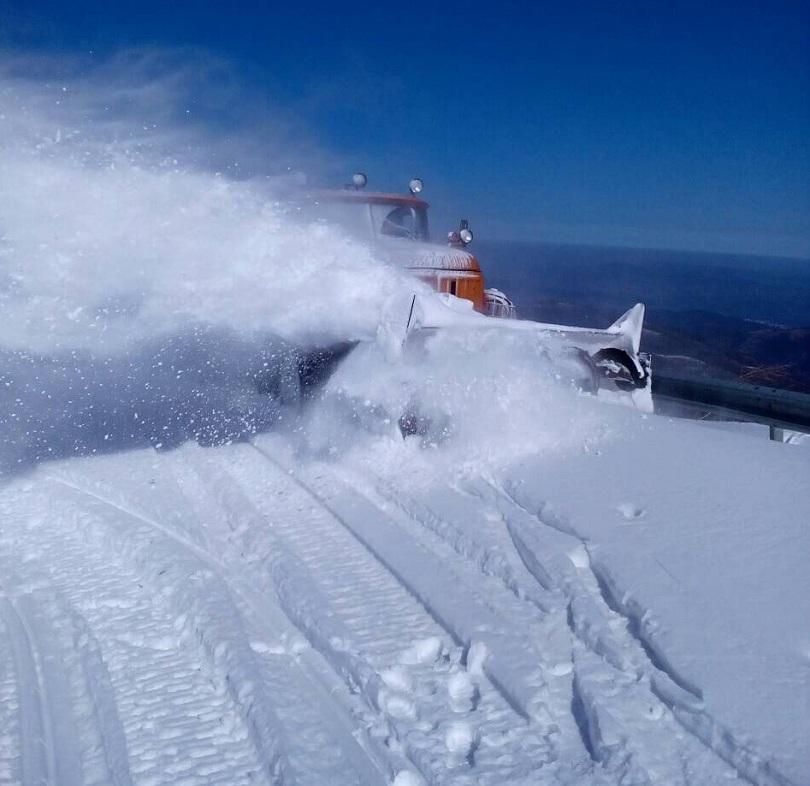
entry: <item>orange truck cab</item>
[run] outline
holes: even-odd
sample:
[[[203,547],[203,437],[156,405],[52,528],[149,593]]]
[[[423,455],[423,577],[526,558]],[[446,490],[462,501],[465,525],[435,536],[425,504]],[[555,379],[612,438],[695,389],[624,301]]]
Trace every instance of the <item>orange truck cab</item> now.
[[[618,391],[643,390],[643,407],[651,407],[649,358],[639,351],[645,309],[643,304],[636,304],[606,329],[554,325],[515,319],[516,311],[512,302],[499,290],[486,288],[479,262],[465,247],[474,239],[466,221],[462,221],[458,230],[449,233],[446,244],[430,242],[427,213],[429,204],[420,196],[423,188],[422,180],[414,179],[409,182],[409,195],[366,191],[367,177],[358,172],[344,189],[309,192],[299,207],[305,217],[309,216],[340,225],[350,233],[369,242],[380,256],[398,267],[406,269],[436,290],[471,302],[475,310],[492,317],[507,318],[509,323],[500,322],[498,328],[513,331],[535,331],[547,340],[561,343],[580,369],[583,388],[595,393],[600,387]]]
[[[365,191],[366,175],[355,174],[352,184],[341,190],[320,190],[311,195],[318,215],[323,219],[337,223],[358,235],[373,242],[390,262],[405,268],[440,292],[448,293],[460,298],[470,300],[477,311],[507,317],[511,314],[493,312],[490,293],[485,292],[484,278],[478,260],[465,247],[473,238],[465,220],[461,222],[460,230],[448,234],[448,244],[431,243],[428,224],[428,203],[419,196],[422,190],[422,181],[415,179],[410,181],[410,195]],[[511,304],[503,295],[503,302],[495,308],[512,308]]]

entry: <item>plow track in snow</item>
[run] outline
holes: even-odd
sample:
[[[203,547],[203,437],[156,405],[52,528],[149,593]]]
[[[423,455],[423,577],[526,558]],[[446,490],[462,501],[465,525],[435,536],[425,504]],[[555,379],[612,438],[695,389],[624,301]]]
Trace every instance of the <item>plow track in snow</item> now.
[[[529,775],[554,759],[546,729],[530,724],[477,666],[475,650],[470,653],[453,628],[388,559],[362,538],[358,523],[339,514],[300,478],[294,477],[268,455],[258,472],[255,452],[231,462],[216,478],[209,469],[205,480],[210,489],[218,484],[231,509],[254,510],[261,518],[252,522],[250,552],[264,565],[283,600],[284,609],[338,673],[359,690],[369,708],[371,737],[394,751],[400,750],[409,763],[430,783],[458,782],[474,775],[477,783],[534,782]],[[391,531],[385,533],[394,549],[406,548]]]
[[[33,619],[35,612],[30,595],[26,595],[15,602],[5,595],[0,601],[0,614],[8,639],[8,646],[15,675],[15,703],[18,713],[17,728],[19,736],[19,771],[24,784],[75,782],[78,771],[78,755],[73,746],[75,731],[70,719],[60,706],[59,698],[65,687],[64,676],[58,672],[60,665],[54,654],[44,651],[41,632],[35,630]]]
[[[688,764],[701,758],[698,746],[702,746],[707,753],[726,763],[740,780],[760,786],[786,786],[791,782],[775,769],[769,761],[736,737],[709,713],[701,690],[678,672],[655,642],[654,627],[645,611],[630,598],[623,598],[608,571],[592,559],[588,543],[552,514],[541,511],[535,515],[522,506],[509,492],[502,491],[500,498],[501,510],[506,511],[510,536],[531,572],[541,571],[547,576],[552,573],[558,586],[564,589],[569,605],[568,623],[572,633],[591,654],[599,656],[601,663],[591,660],[590,677],[593,693],[589,702],[582,702],[584,726],[591,738],[599,742],[603,729],[617,720],[610,716],[611,707],[618,703],[615,696],[605,694],[609,685],[611,695],[625,678],[635,679],[634,689],[644,686],[642,701],[652,715],[676,722],[687,735],[684,741],[684,777],[689,778]],[[549,543],[542,539],[531,542],[538,532],[538,524],[549,532],[562,549],[579,553],[572,565],[559,572],[545,570],[539,566],[538,557]],[[613,757],[615,752],[607,745],[602,756]],[[600,713],[611,720],[603,723]]]
[[[170,592],[133,567],[138,547],[118,536],[117,527],[128,530],[128,538],[137,532],[134,521],[121,512],[113,517],[106,502],[59,484],[48,505],[28,512],[29,543],[21,543],[25,571],[19,568],[13,582],[18,625],[6,605],[5,626],[17,643],[18,723],[21,730],[21,756],[11,782],[34,783],[167,783],[205,784],[225,777],[232,783],[270,782],[261,775],[268,759],[251,739],[249,729],[223,675],[201,645],[202,631],[194,639],[183,629]],[[31,556],[38,551],[38,537],[48,544],[48,558],[35,563]],[[153,572],[170,572],[159,565]]]
[[[775,769],[769,761],[733,734],[710,714],[703,700],[703,693],[677,670],[656,644],[647,614],[631,598],[623,599],[609,572],[593,560],[587,542],[549,514],[533,515],[508,493],[503,492],[504,507],[513,509],[509,530],[518,551],[535,555],[541,550],[526,543],[517,532],[537,532],[537,524],[555,533],[555,538],[567,540],[570,548],[578,548],[581,556],[574,571],[558,578],[569,598],[569,624],[573,633],[589,650],[603,659],[600,669],[607,672],[595,677],[596,691],[586,720],[588,727],[598,729],[602,726],[595,714],[603,704],[609,713],[610,703],[599,696],[599,683],[616,685],[616,673],[633,677],[646,685],[650,695],[644,698],[652,713],[659,714],[656,704],[664,708],[690,739],[730,766],[739,779],[757,786],[786,786],[791,782]]]
[[[660,771],[684,784],[734,780],[766,786],[781,786],[785,781],[744,745],[737,745],[705,712],[701,695],[668,665],[639,631],[639,619],[618,610],[601,574],[591,563],[586,544],[557,522],[542,521],[518,505],[507,492],[478,477],[459,488],[445,488],[431,506],[430,497],[417,499],[384,479],[339,469],[335,471],[387,509],[397,510],[414,538],[433,545],[437,551],[462,557],[483,583],[488,582],[490,599],[501,598],[503,617],[531,636],[546,637],[536,645],[545,663],[550,687],[561,678],[567,689],[550,690],[547,699],[552,718],[570,733],[572,723],[596,768],[612,782],[653,783]]]
[[[15,676],[15,690],[8,707],[12,715],[7,730],[15,729],[19,734],[18,758],[4,767],[5,778],[2,782],[13,782],[15,772],[24,784],[65,783],[131,784],[127,746],[108,672],[100,655],[100,648],[84,617],[47,583],[40,581],[38,585],[14,597],[7,594],[0,598],[0,614],[7,637],[11,668]]]
[[[164,492],[159,507],[167,506],[175,513],[164,522],[118,497],[114,487],[85,489],[63,478],[58,481],[85,499],[85,505],[98,506],[114,514],[103,524],[116,546],[134,556],[144,571],[143,584],[154,586],[171,602],[176,642],[166,647],[170,654],[193,643],[207,662],[209,678],[232,705],[231,729],[252,749],[257,769],[247,774],[249,782],[294,783],[384,783],[383,773],[368,757],[352,736],[350,719],[344,718],[336,722],[323,701],[334,703],[333,686],[318,668],[305,675],[295,651],[300,639],[271,600],[261,596],[242,580],[241,571],[231,574],[215,549],[202,538],[190,503],[167,475],[161,480]],[[239,782],[227,761],[220,757],[203,767],[204,782]],[[190,728],[187,735],[173,735],[170,750],[181,751],[181,759],[187,759],[189,739],[199,732]],[[210,709],[200,716],[212,715]]]

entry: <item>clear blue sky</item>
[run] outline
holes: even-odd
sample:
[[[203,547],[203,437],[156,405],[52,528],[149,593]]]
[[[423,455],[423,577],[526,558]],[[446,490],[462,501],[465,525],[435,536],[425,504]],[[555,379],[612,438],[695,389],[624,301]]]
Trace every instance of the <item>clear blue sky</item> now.
[[[228,60],[246,87],[299,118],[319,145],[350,167],[364,168],[377,186],[399,186],[416,173],[424,178],[440,224],[467,215],[480,236],[714,250],[810,257],[810,4],[806,2],[652,2],[512,3],[335,2],[229,3],[0,0],[0,47],[56,53],[89,53],[100,59],[125,46],[199,47]]]

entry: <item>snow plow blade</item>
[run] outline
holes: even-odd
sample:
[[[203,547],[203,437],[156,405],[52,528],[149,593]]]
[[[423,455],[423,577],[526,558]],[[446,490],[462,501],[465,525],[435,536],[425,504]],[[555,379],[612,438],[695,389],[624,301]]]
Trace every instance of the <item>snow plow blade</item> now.
[[[470,302],[445,294],[430,297],[416,294],[411,299],[407,314],[403,344],[420,332],[439,330],[494,330],[517,331],[536,334],[540,340],[552,347],[568,353],[575,353],[587,368],[591,378],[591,392],[610,389],[632,393],[643,391],[649,398],[650,382],[650,365],[648,357],[639,351],[645,308],[641,302],[635,305],[605,329],[568,326],[516,319],[502,319],[485,316],[474,311]]]

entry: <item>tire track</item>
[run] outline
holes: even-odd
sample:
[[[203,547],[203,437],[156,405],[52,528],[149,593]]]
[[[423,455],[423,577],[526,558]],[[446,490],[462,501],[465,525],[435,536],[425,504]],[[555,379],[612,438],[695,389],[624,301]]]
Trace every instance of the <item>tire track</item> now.
[[[207,610],[200,602],[187,613],[192,622],[184,627],[171,607],[171,593],[150,575],[133,573],[119,557],[154,559],[153,574],[168,573],[162,566],[177,554],[159,553],[160,543],[150,552],[136,538],[110,539],[113,523],[108,509],[82,492],[57,483],[43,508],[30,510],[29,553],[40,543],[46,543],[53,556],[44,571],[55,592],[63,594],[81,617],[73,633],[80,653],[96,661],[76,664],[74,672],[95,673],[98,666],[105,666],[113,687],[97,683],[64,697],[63,705],[85,715],[88,703],[105,727],[84,735],[86,752],[104,745],[103,761],[84,753],[89,775],[59,783],[84,783],[103,766],[107,774],[92,782],[114,783],[115,774],[125,774],[128,759],[133,779],[161,783],[209,783],[216,773],[228,773],[229,782],[254,784],[264,768],[264,782],[281,781],[277,761],[269,757],[277,736],[269,735],[257,745],[255,730],[265,711],[260,700],[238,695],[238,688],[248,683],[238,668],[226,672],[222,667],[229,653],[212,651],[215,642],[207,640],[205,613],[215,616],[224,610],[214,601]],[[204,571],[187,563],[179,567],[189,591],[205,586]],[[106,725],[114,711],[123,719],[125,748],[116,747],[114,726]],[[52,600],[58,623],[64,628],[77,618]],[[138,530],[133,521],[119,516],[116,524],[131,536]],[[29,558],[24,581],[38,583]],[[181,756],[166,760],[167,753],[180,742]],[[111,697],[113,705],[102,703]],[[103,640],[104,650],[96,645]]]
[[[648,616],[632,599],[622,599],[609,572],[593,558],[588,542],[552,514],[532,514],[506,489],[498,488],[503,508],[509,520],[509,532],[529,571],[535,574],[539,583],[562,587],[569,598],[569,622],[573,635],[590,651],[610,665],[614,681],[624,675],[638,686],[646,685],[653,702],[665,708],[665,716],[670,718],[702,749],[710,753],[740,780],[760,786],[789,786],[789,781],[749,747],[738,742],[732,733],[713,718],[706,709],[701,690],[678,672],[651,639]],[[557,541],[552,550],[577,553],[575,559],[558,560],[552,564],[542,556],[549,552],[549,540],[533,538],[532,531],[538,524]],[[616,700],[600,696],[599,682],[609,681],[603,677],[591,681],[593,694],[592,708],[610,707]],[[683,754],[697,762],[701,757],[694,749]],[[605,726],[593,716],[590,726]],[[579,684],[587,686],[587,680],[583,675]],[[563,540],[568,540],[568,547],[560,545]]]
[[[334,483],[326,482],[323,489],[316,489],[262,449],[254,446],[278,475],[288,477],[309,500],[312,510],[320,509],[327,514],[328,520],[343,530],[343,543],[356,543],[373,561],[383,580],[393,581],[398,592],[411,597],[428,617],[458,645],[468,647],[478,638],[489,640],[492,649],[503,649],[496,641],[499,635],[487,633],[502,628],[497,618],[497,612],[482,595],[462,581],[454,572],[454,566],[439,561],[431,551],[407,536],[389,515],[355,489],[336,479]],[[530,715],[522,687],[502,680],[490,670],[488,674],[495,688],[516,714],[526,721]],[[512,656],[522,662],[523,667],[512,671],[527,673],[534,670],[534,665],[519,652],[513,652]]]
[[[392,506],[408,518],[445,543],[460,557],[474,565],[483,576],[497,578],[516,599],[533,603],[543,614],[555,610],[555,600],[542,591],[537,592],[530,581],[526,581],[525,568],[520,559],[513,559],[509,539],[498,538],[498,520],[488,520],[480,514],[481,502],[489,488],[483,481],[471,491],[463,488],[448,487],[443,490],[447,497],[433,501],[443,503],[449,508],[454,508],[453,518],[433,510],[430,505],[415,498],[381,477],[374,475],[371,484],[355,473],[336,468],[334,473],[350,485],[364,489],[365,496],[380,498],[385,505]],[[483,524],[483,529],[476,538],[470,532],[472,521]],[[464,520],[464,526],[455,520],[456,516]]]
[[[410,498],[390,483],[377,478],[374,485],[386,500],[443,541],[485,576],[498,578],[518,600],[531,599],[540,614],[553,614],[557,607],[562,606],[571,638],[568,647],[571,671],[569,711],[584,746],[593,760],[614,775],[620,772],[634,782],[644,783],[649,777],[644,766],[630,753],[633,746],[600,743],[600,730],[610,728],[619,733],[620,722],[607,711],[611,704],[619,705],[622,701],[642,705],[645,691],[652,694],[648,716],[656,716],[668,708],[674,719],[673,701],[690,706],[700,699],[683,690],[683,681],[669,680],[667,671],[658,675],[634,657],[634,648],[616,637],[615,618],[606,617],[602,594],[596,581],[585,546],[562,521],[550,524],[555,536],[540,549],[529,548],[515,524],[508,505],[497,504],[507,496],[490,481],[481,478],[468,481],[469,488],[448,490],[450,494],[465,493],[490,510],[496,510],[505,525],[494,532],[504,532],[511,551],[521,561],[521,569],[517,569],[499,544],[491,526],[482,530],[487,545],[481,546],[470,531],[436,513],[425,504]],[[621,686],[618,695],[608,699],[604,696],[611,684]],[[484,512],[477,511],[475,520],[495,519]],[[707,759],[700,749],[692,752],[692,759]],[[527,581],[543,593],[538,601]],[[608,673],[603,669],[602,659],[613,667]],[[644,679],[650,688],[641,688],[635,683]],[[632,635],[632,627],[623,616],[622,621]],[[580,587],[584,579],[593,578],[586,588]],[[594,652],[599,659],[590,660],[587,652]],[[717,770],[703,760],[701,766]],[[648,657],[651,651],[643,646],[643,654]],[[718,773],[718,777],[727,777],[728,772]],[[440,495],[439,501],[446,503],[445,495]],[[653,666],[660,669],[656,661],[651,661]]]
[[[291,782],[321,769],[334,783],[380,783],[386,780],[377,762],[373,761],[352,736],[349,719],[341,718],[333,708],[336,702],[334,682],[318,663],[313,666],[306,655],[296,650],[295,635],[288,636],[285,647],[278,649],[278,634],[290,625],[280,621],[278,611],[245,583],[236,581],[224,561],[170,527],[138,511],[123,500],[112,498],[102,491],[78,488],[75,480],[58,479],[78,493],[118,513],[137,528],[127,527],[123,538],[135,558],[150,571],[147,579],[170,588],[178,573],[194,575],[200,583],[197,593],[182,593],[174,600],[181,622],[203,646],[218,672],[229,674],[226,685],[240,711],[254,728],[253,738],[262,760],[272,762],[271,775],[273,782]],[[184,506],[182,493],[178,488],[172,509]],[[283,748],[266,752],[266,746],[277,744],[283,739]],[[248,695],[242,695],[244,685],[256,686]],[[308,742],[308,746],[298,751],[297,740]],[[146,528],[150,531],[148,539],[136,531]],[[332,717],[332,726],[323,723],[323,716]],[[223,625],[222,620],[238,621],[239,625]],[[310,662],[310,667],[302,669],[301,660]],[[171,575],[164,572],[168,565],[174,566]],[[205,632],[219,627],[217,636]],[[340,745],[331,738],[337,732]],[[252,663],[246,673],[244,663]],[[276,697],[271,707],[269,695]],[[278,720],[283,710],[285,722]]]
[[[184,460],[177,481],[190,492],[188,498],[198,500],[196,513],[201,521],[218,520],[207,527],[209,531],[219,529],[222,539],[218,546],[222,559],[248,579],[251,595],[277,599],[283,618],[274,625],[276,633],[281,629],[287,642],[293,642],[297,636],[311,646],[297,646],[296,661],[316,695],[318,714],[331,716],[333,728],[346,750],[356,749],[362,760],[357,768],[364,777],[363,783],[387,782],[402,769],[419,767],[379,741],[381,726],[387,734],[395,734],[373,701],[383,686],[378,674],[348,642],[351,637],[346,628],[340,625],[329,599],[320,592],[308,569],[255,505],[232,474],[232,469],[209,464],[199,453]]]
[[[85,760],[90,759],[96,771],[100,773],[99,786],[131,786],[132,780],[129,765],[129,753],[124,729],[119,716],[115,693],[101,646],[86,619],[73,607],[68,607],[62,602],[53,606],[59,608],[70,629],[70,643],[79,661],[81,686],[90,700],[86,710],[93,734],[91,756],[85,756]]]
[[[77,745],[78,731],[72,714],[68,688],[68,677],[61,656],[56,648],[53,633],[44,629],[42,615],[32,595],[27,592],[12,598],[4,589],[0,588],[3,593],[0,603],[0,613],[9,636],[11,652],[16,675],[21,747],[21,773],[23,785],[42,784],[83,783],[83,774],[81,760]]]
[[[349,655],[367,664],[373,674],[357,681],[373,706],[386,714],[401,743],[405,742],[409,757],[430,782],[445,782],[459,764],[451,760],[448,771],[448,744],[435,729],[425,729],[420,716],[437,717],[440,730],[460,721],[448,705],[448,685],[455,675],[465,672],[464,649],[456,644],[455,631],[448,635],[445,621],[432,607],[423,605],[426,593],[414,587],[353,529],[357,520],[349,522],[302,482],[268,456],[263,474],[256,473],[255,453],[235,461],[232,454],[224,471],[231,472],[266,520],[265,529],[272,529],[276,545],[264,551],[278,550],[278,544],[298,562],[289,573],[318,589],[326,613],[318,614],[317,610],[302,612],[318,621],[308,631],[312,641],[321,647],[329,640],[333,653],[325,652],[338,665]],[[527,778],[518,762],[528,760],[535,771],[550,763],[554,754],[541,729],[528,724],[483,674],[478,678],[476,706],[463,722],[476,725],[478,742],[473,742],[471,752],[477,778],[483,783]],[[416,698],[392,683],[391,673],[412,643],[439,639],[444,656],[426,668],[410,668]],[[321,625],[334,632],[336,623],[347,632],[319,638],[317,630]],[[296,598],[313,592],[304,588],[291,594]],[[245,508],[232,500],[225,508]],[[261,531],[257,523],[245,530]]]
[[[43,679],[30,627],[9,597],[4,593],[0,601],[0,615],[9,637],[10,647],[16,677],[20,738],[20,767],[21,781],[24,786],[55,783],[59,773],[57,753],[54,749],[54,732],[51,725]]]
[[[23,782],[66,783],[131,786],[127,745],[117,712],[112,686],[98,646],[83,617],[48,585],[47,580],[40,580],[36,586],[18,593],[13,599],[5,595],[2,616],[17,639],[14,661],[20,685],[19,696],[28,698],[18,707],[23,751],[21,769],[34,775],[23,777]],[[25,747],[35,740],[40,740],[39,762]],[[19,580],[12,576],[15,587]]]
[[[0,614],[0,784],[21,783],[20,742],[18,686],[12,656],[10,634],[4,621],[4,614]]]
[[[504,516],[492,507],[493,489],[484,479],[477,479],[472,488],[456,487],[443,488],[438,500],[449,510],[438,512],[372,473],[373,481],[367,482],[342,466],[336,472],[343,482],[373,489],[365,492],[372,502],[388,515],[395,515],[412,538],[422,544],[464,579],[465,583],[485,595],[492,612],[515,637],[512,648],[531,655],[535,659],[529,668],[542,670],[543,682],[535,684],[523,694],[535,696],[527,705],[532,716],[536,715],[557,728],[555,744],[561,759],[594,761],[570,711],[573,689],[573,663],[571,635],[567,622],[568,602],[564,594],[550,582],[539,585],[515,552]],[[481,527],[484,543],[477,542],[475,526]]]

